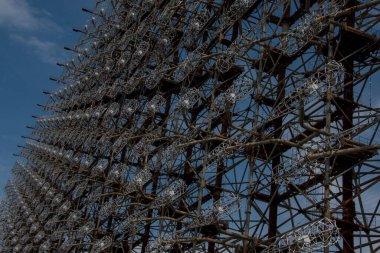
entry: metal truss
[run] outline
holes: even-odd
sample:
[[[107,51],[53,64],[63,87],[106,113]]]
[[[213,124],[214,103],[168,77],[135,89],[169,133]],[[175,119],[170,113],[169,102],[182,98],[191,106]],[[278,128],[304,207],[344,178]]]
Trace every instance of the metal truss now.
[[[73,60],[59,65],[63,68],[61,76],[51,79],[63,87],[48,94],[48,102],[43,107],[45,115],[39,116],[13,170],[14,175],[6,187],[7,196],[1,205],[0,240],[1,252],[192,252],[224,253],[273,252],[380,252],[380,227],[376,222],[380,213],[379,129],[380,111],[378,100],[372,105],[372,96],[379,95],[371,84],[379,79],[379,41],[380,1],[340,0],[97,0],[92,10],[84,9],[91,17],[84,27],[73,30],[81,34],[76,46],[64,48],[73,53]]]

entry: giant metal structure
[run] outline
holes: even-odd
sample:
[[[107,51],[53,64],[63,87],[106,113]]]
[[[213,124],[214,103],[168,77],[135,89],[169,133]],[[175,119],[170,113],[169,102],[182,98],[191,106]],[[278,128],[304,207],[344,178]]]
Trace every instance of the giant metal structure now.
[[[1,204],[1,252],[206,252],[210,253],[287,252],[380,252],[379,200],[380,172],[378,156],[380,111],[378,100],[379,40],[380,0],[343,0],[98,0],[93,8],[84,10],[91,18],[82,29],[74,29],[81,37],[77,45],[65,48],[73,53],[73,60],[59,65],[63,68],[62,76],[52,79],[63,87],[48,94],[49,100],[43,107],[47,114],[39,116],[13,170],[14,175],[6,187],[7,197]]]

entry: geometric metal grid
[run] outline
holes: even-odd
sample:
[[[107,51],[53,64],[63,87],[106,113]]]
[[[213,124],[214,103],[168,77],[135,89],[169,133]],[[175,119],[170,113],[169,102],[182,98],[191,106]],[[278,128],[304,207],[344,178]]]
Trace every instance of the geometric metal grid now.
[[[326,0],[98,0],[92,10],[83,9],[92,16],[84,27],[73,30],[82,34],[79,42],[71,48],[73,59],[63,65],[62,76],[52,79],[63,87],[49,94],[49,100],[44,107],[46,114],[38,118],[13,170],[14,175],[6,187],[7,198],[1,204],[0,240],[1,252],[237,252],[375,252],[380,250],[380,228],[376,221],[380,213],[379,189],[380,185],[380,170],[378,161],[380,109],[372,105],[372,80],[376,79],[380,67],[379,42],[380,1]]]

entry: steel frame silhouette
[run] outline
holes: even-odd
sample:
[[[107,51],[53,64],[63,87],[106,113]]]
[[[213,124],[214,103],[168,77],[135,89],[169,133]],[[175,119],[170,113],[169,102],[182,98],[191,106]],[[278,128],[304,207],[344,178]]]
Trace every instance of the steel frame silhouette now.
[[[328,0],[324,1],[310,0],[105,0],[97,2],[93,10],[83,9],[92,16],[83,28],[73,30],[82,34],[79,42],[72,48],[65,48],[73,53],[73,60],[64,64],[62,76],[52,79],[63,87],[48,94],[50,100],[43,107],[47,114],[38,118],[13,170],[14,176],[6,187],[7,197],[1,205],[1,252],[264,252],[375,252],[380,250],[380,229],[376,222],[379,214],[380,202],[376,194],[380,186],[380,171],[378,162],[380,109],[371,105],[371,78],[376,76],[380,67],[379,54],[379,1]]]

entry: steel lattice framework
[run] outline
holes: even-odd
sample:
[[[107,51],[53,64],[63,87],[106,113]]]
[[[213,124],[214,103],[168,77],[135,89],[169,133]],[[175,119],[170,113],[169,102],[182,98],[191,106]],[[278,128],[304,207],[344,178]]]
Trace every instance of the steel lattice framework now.
[[[61,65],[64,71],[59,78],[51,78],[63,87],[49,94],[49,100],[43,107],[47,114],[38,118],[13,170],[14,175],[6,187],[7,197],[1,204],[1,252],[238,252],[375,252],[380,250],[380,227],[375,223],[380,213],[380,202],[377,193],[380,188],[380,170],[378,162],[380,109],[372,105],[371,77],[377,78],[380,66],[379,41],[380,1],[325,0],[98,0],[93,10],[83,9],[92,16],[83,28],[73,30],[82,34],[78,44],[66,50],[74,52],[73,60]]]

